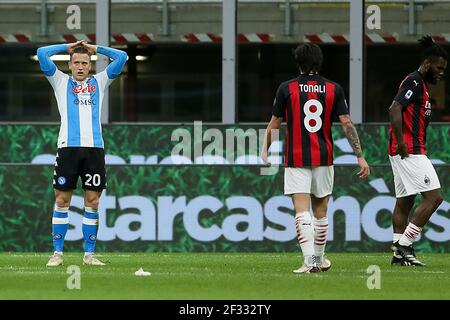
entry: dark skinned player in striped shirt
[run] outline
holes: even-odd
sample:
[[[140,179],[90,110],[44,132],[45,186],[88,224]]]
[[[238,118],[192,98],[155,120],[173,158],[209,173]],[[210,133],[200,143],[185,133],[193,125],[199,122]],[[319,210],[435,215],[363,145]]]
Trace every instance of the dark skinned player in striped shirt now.
[[[423,51],[420,67],[405,78],[400,85],[399,89],[389,109],[390,123],[389,157],[393,171],[396,197],[396,203],[392,217],[393,227],[393,243],[392,248],[395,253],[390,264],[404,266],[424,266],[426,265],[417,259],[414,251],[413,244],[432,215],[443,201],[440,183],[434,168],[426,153],[426,132],[431,116],[431,106],[427,88],[427,84],[435,84],[442,79],[447,65],[448,56],[446,51],[428,35],[419,40]],[[420,193],[423,197],[422,201],[415,210],[408,224],[408,218],[416,197]]]

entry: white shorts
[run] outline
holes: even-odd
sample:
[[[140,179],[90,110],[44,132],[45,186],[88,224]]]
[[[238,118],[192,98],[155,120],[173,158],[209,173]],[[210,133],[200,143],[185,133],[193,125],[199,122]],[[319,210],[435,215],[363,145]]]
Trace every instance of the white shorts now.
[[[426,155],[417,155],[411,154],[402,160],[400,155],[393,156],[389,156],[392,168],[394,179],[396,197],[399,198],[417,194],[427,191],[438,189],[441,187],[437,174],[431,162]]]
[[[285,168],[284,187],[284,194],[289,195],[297,193],[307,193],[312,194],[318,198],[322,198],[331,194],[332,193],[334,177],[334,166],[319,166],[317,167],[305,167],[297,168],[287,167]]]

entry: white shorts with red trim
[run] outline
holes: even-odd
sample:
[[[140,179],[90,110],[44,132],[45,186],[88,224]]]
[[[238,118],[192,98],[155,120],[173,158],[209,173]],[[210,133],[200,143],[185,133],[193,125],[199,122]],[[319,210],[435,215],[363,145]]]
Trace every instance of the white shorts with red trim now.
[[[312,194],[318,198],[322,198],[331,194],[332,193],[334,178],[334,166],[319,166],[315,167],[285,167],[284,188],[284,194],[289,195],[297,193],[305,193]]]
[[[417,155],[411,154],[402,160],[400,155],[393,156],[389,156],[394,177],[395,191],[397,198],[418,194],[422,192],[438,189],[441,187],[437,174],[431,162],[426,155]]]

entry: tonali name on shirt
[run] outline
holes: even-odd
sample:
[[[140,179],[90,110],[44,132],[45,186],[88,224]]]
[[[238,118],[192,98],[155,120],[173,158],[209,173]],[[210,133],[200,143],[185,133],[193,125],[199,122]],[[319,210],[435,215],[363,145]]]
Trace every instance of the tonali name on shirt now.
[[[92,93],[96,91],[96,85],[90,86],[89,82],[84,88],[82,84],[80,84],[75,86],[72,90],[75,94],[86,93]]]
[[[310,92],[321,93],[325,93],[325,85],[313,85],[299,84],[300,91],[303,92]]]

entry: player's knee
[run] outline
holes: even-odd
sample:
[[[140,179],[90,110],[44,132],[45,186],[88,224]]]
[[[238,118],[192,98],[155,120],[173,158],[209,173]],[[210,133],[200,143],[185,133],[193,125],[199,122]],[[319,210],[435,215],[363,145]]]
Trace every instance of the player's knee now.
[[[443,197],[441,193],[438,194],[438,195],[434,197],[433,202],[435,209],[436,209],[440,206],[443,201]]]
[[[443,201],[443,197],[441,193],[440,192],[435,194],[434,194],[431,196],[426,200],[429,207],[432,211],[433,212],[440,206]]]
[[[55,201],[56,207],[62,208],[67,207],[71,206],[69,205],[71,204],[67,201]]]
[[[99,197],[91,197],[86,199],[85,200],[85,205],[86,207],[90,207],[96,209],[98,209],[99,203]]]
[[[56,206],[61,208],[64,207],[68,207],[70,206],[70,202],[69,199],[63,196],[58,196],[57,198],[56,196],[55,202]]]

